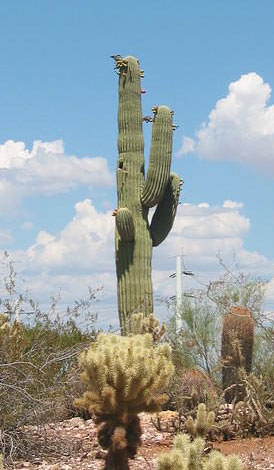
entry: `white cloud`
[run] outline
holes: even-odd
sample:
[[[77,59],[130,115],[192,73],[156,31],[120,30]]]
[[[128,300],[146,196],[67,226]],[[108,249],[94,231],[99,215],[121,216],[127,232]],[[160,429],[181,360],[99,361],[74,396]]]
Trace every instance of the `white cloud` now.
[[[12,182],[7,180],[5,176],[8,176],[2,172],[0,168],[0,215],[9,215],[15,213],[17,209],[20,205],[24,190],[22,186],[17,186]]]
[[[183,251],[189,264],[197,273],[210,272],[214,270],[218,264],[216,256],[220,252],[225,261],[229,262],[236,256],[240,266],[246,270],[267,273],[274,269],[274,264],[258,253],[247,251],[244,247],[244,238],[250,227],[250,220],[239,212],[243,204],[235,201],[225,201],[221,206],[210,206],[207,202],[196,205],[187,203],[179,206],[173,229],[163,244],[153,250],[153,265],[157,272],[167,269],[173,270],[175,265],[175,256]],[[30,272],[46,272],[56,276],[64,273],[71,275],[101,274],[110,272],[115,280],[114,237],[115,220],[111,215],[113,211],[101,212],[96,209],[90,200],[87,199],[76,204],[74,217],[63,229],[59,234],[54,234],[44,231],[40,231],[34,244],[27,249],[22,255],[22,262]]]
[[[184,239],[220,239],[242,237],[247,233],[250,227],[250,220],[240,214],[238,210],[234,210],[234,207],[228,206],[224,203],[223,207],[210,206],[210,205],[206,203],[196,205],[181,205],[178,210],[174,226],[172,231],[172,235],[176,235],[184,237]]]
[[[5,198],[0,199],[5,202],[0,204],[0,212],[7,212],[17,207],[24,196],[40,194],[45,195],[52,195],[67,191],[80,185],[84,185],[90,187],[104,186],[108,187],[113,185],[114,179],[108,167],[106,159],[102,157],[86,158],[81,158],[74,156],[65,155],[63,143],[61,140],[49,142],[34,141],[32,151],[26,149],[24,142],[16,142],[9,140],[0,146],[0,193],[6,194]],[[6,208],[6,201],[8,201],[8,209]]]
[[[75,206],[75,215],[72,221],[67,224],[57,237],[45,231],[40,231],[37,237],[35,244],[28,249],[26,253],[29,265],[33,267],[35,266],[39,269],[45,269],[54,271],[59,270],[65,270],[70,273],[76,270],[80,272],[82,271],[99,272],[114,266],[114,219],[111,215],[112,211],[104,212],[98,212],[89,199],[79,202]]]
[[[177,152],[177,156],[181,156],[186,155],[192,153],[196,150],[196,144],[195,140],[189,137],[183,136],[183,140],[181,149]]]
[[[178,154],[182,155],[195,152],[202,158],[217,160],[230,160],[254,166],[274,176],[274,105],[267,105],[271,95],[271,87],[257,74],[253,72],[242,76],[239,80],[232,82],[229,86],[229,91],[226,97],[217,101],[216,105],[209,115],[208,122],[203,124],[196,135],[196,140],[188,137],[183,137],[183,144]]]
[[[223,207],[226,208],[235,209],[239,209],[243,208],[243,204],[242,202],[238,202],[229,200],[225,200],[223,204]]]
[[[178,207],[177,214],[173,228],[165,242],[158,248],[154,250],[154,266],[156,270],[162,269],[162,261],[164,258],[167,269],[174,269],[176,256],[181,253],[186,254],[186,261],[189,267],[197,273],[202,273],[216,271],[218,263],[216,258],[216,254],[220,253],[225,262],[229,263],[235,258],[244,270],[267,274],[274,269],[274,263],[258,253],[249,251],[244,248],[244,238],[247,234],[250,228],[250,220],[241,213],[242,203],[234,201],[225,201],[221,206],[211,206],[205,203],[196,205],[192,204],[184,204]]]
[[[118,319],[116,303],[116,284],[114,242],[114,233],[115,219],[111,215],[113,211],[99,212],[88,198],[75,204],[75,216],[60,232],[54,234],[44,230],[38,233],[35,243],[25,251],[14,253],[19,268],[34,296],[45,302],[61,288],[64,302],[72,303],[75,299],[86,296],[88,286],[95,287],[104,286],[104,303],[98,305],[98,311],[105,311],[106,302],[110,317]],[[179,206],[177,215],[173,229],[163,244],[153,250],[153,273],[154,291],[156,295],[169,296],[176,292],[176,282],[168,276],[175,270],[177,255],[183,252],[186,269],[190,269],[205,283],[217,277],[220,267],[216,255],[220,253],[225,263],[229,266],[235,259],[240,269],[248,273],[272,277],[274,270],[274,262],[257,253],[246,250],[244,246],[244,238],[250,227],[250,220],[241,213],[243,203],[229,200],[217,206],[210,206],[206,201],[196,205],[190,203]],[[185,277],[183,286],[186,290],[192,281]]]

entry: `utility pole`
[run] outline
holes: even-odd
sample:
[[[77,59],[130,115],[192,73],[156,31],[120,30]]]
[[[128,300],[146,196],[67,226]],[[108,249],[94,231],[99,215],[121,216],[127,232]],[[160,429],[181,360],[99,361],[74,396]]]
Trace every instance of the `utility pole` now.
[[[15,319],[17,323],[21,323],[20,313],[21,309],[21,303],[19,299],[15,301],[14,307]]]
[[[182,266],[181,255],[177,255],[176,270],[176,282],[177,280],[176,286],[177,284],[176,293],[176,333],[178,334],[182,328],[181,310],[182,308]]]
[[[175,300],[176,296],[176,303],[175,320],[176,332],[177,334],[181,331],[183,326],[182,317],[182,298],[183,296],[192,298],[196,297],[192,293],[182,292],[182,274],[189,276],[194,276],[193,272],[189,270],[182,270],[182,257],[185,256],[181,254],[176,256],[176,272],[172,273],[169,277],[172,278],[176,278],[176,295],[170,297],[171,300]]]

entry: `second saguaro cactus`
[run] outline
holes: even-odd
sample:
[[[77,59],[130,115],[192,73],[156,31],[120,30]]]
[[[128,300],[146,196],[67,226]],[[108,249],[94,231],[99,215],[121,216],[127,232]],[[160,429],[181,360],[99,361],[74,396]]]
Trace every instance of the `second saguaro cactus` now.
[[[129,321],[132,314],[142,312],[145,316],[153,313],[153,306],[151,270],[152,247],[160,244],[166,237],[172,227],[175,216],[182,182],[178,176],[170,171],[172,149],[173,113],[167,106],[156,106],[152,107],[153,117],[143,117],[141,106],[141,78],[143,73],[139,67],[139,62],[136,58],[129,56],[124,58],[116,56],[116,68],[119,75],[118,148],[119,154],[117,168],[117,184],[118,206],[114,213],[116,217],[116,237],[115,246],[118,293],[118,305],[122,334],[126,334],[129,330]],[[153,122],[152,139],[148,171],[145,179],[143,124],[144,120]],[[149,208],[157,205],[150,224],[148,218]]]

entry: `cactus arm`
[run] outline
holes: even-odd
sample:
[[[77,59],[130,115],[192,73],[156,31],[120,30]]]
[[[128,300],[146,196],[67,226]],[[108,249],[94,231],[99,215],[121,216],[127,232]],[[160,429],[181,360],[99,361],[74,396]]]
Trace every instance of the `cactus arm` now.
[[[135,232],[134,221],[131,213],[129,209],[127,208],[121,208],[117,210],[116,220],[116,224],[117,230],[122,241],[133,241],[135,236]]]
[[[178,202],[179,201],[180,189],[182,183],[178,175],[171,173],[165,192],[162,199],[158,205],[152,218],[150,228],[150,232],[153,243],[153,246],[158,246],[166,238],[172,227],[176,214]]]
[[[141,198],[142,203],[147,207],[152,207],[159,203],[164,193],[169,178],[171,161],[172,147],[172,122],[173,112],[166,106],[161,106],[155,109],[153,124],[152,137],[148,172]]]

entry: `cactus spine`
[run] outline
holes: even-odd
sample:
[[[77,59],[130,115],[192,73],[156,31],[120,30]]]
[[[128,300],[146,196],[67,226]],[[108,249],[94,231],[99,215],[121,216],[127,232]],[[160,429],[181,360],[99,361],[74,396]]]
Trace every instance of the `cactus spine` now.
[[[172,149],[173,113],[167,106],[153,107],[154,118],[147,117],[148,121],[153,121],[152,139],[148,172],[145,179],[144,160],[144,142],[142,129],[143,121],[141,105],[141,82],[142,72],[139,67],[139,61],[135,58],[130,56],[125,58],[118,56],[116,60],[116,68],[119,75],[118,146],[117,185],[118,207],[114,214],[116,218],[116,226],[115,249],[119,315],[122,334],[128,334],[131,314],[142,311],[146,317],[153,312],[153,304],[151,274],[152,247],[156,246],[164,240],[172,227],[176,212],[179,196],[181,181],[177,175],[170,173],[170,169]],[[149,208],[158,205],[149,227],[148,216]]]
[[[245,307],[234,307],[224,316],[222,335],[222,348],[221,352],[223,365],[222,374],[223,389],[225,390],[225,398],[227,402],[231,402],[234,398],[237,401],[243,398],[244,392],[243,388],[239,382],[239,369],[242,368],[248,373],[251,371],[254,336],[254,321],[249,310]]]

